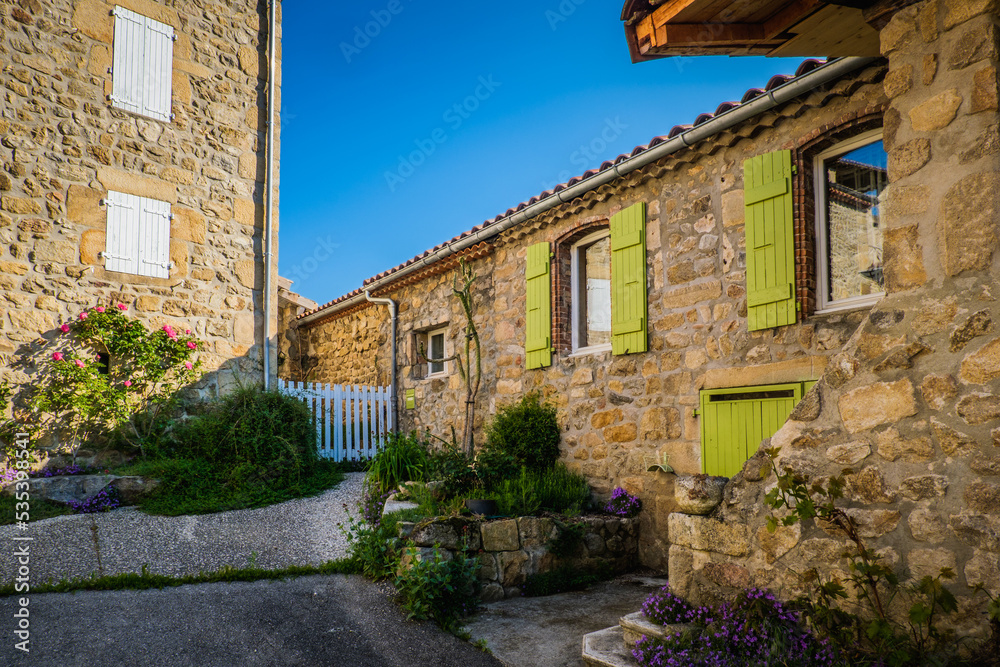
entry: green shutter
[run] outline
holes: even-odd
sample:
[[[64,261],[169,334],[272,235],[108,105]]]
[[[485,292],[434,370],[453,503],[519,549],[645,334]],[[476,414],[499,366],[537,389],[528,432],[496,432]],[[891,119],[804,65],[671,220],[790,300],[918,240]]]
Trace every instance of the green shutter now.
[[[610,222],[611,250],[612,310],[612,351],[614,355],[620,355],[647,351],[647,305],[645,233],[646,203],[640,202],[612,216]]]
[[[793,216],[791,151],[785,150],[757,156],[744,162],[745,216],[747,271],[747,306],[748,328],[752,331],[796,323]]]
[[[779,385],[705,390],[701,392],[702,469],[706,474],[731,477],[740,471],[744,463],[755,454],[762,440],[770,437],[784,424],[792,410],[804,394],[802,383]]]
[[[550,248],[547,241],[528,246],[526,274],[526,369],[535,369],[551,366],[551,309],[550,292],[551,288],[550,275]]]

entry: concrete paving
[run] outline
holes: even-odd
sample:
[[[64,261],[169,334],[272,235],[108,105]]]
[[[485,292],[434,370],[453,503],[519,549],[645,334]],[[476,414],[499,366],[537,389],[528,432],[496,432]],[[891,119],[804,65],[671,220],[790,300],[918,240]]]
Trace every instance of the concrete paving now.
[[[347,540],[337,525],[347,520],[345,505],[357,517],[356,505],[362,494],[363,473],[349,473],[340,485],[316,497],[298,499],[258,509],[179,517],[150,516],[130,507],[99,514],[69,515],[29,523],[26,530],[20,530],[14,525],[0,526],[0,580],[10,581],[19,567],[13,552],[14,537],[29,537],[31,582],[88,576],[92,573],[114,574],[140,571],[145,564],[152,573],[172,575],[193,574],[203,571],[216,570],[226,565],[246,567],[252,560],[257,567],[273,569],[294,565],[318,564],[345,556]]]
[[[582,638],[585,634],[619,624],[621,617],[640,609],[643,601],[653,592],[666,584],[666,578],[638,575],[627,575],[596,585],[587,590],[542,597],[517,598],[485,604],[479,613],[465,624],[474,640],[483,640],[494,655],[509,667],[578,667],[582,664],[581,657]]]
[[[101,665],[155,666],[250,667],[280,665],[354,667],[496,667],[502,664],[495,658],[428,623],[408,622],[400,608],[392,602],[388,589],[355,576],[308,576],[286,581],[196,585],[160,590],[81,592],[74,594],[47,594],[30,596],[30,653],[25,654],[13,646],[15,598],[0,598],[0,664],[13,666],[62,667]]]

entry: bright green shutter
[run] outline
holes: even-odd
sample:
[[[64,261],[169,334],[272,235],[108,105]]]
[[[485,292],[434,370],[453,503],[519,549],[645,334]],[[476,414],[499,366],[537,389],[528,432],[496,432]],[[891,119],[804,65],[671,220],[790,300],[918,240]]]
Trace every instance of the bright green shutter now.
[[[646,203],[640,202],[612,216],[610,222],[611,247],[612,313],[612,351],[614,355],[620,355],[647,351],[647,309],[645,233]]]
[[[791,151],[783,150],[758,156],[744,161],[745,215],[747,271],[747,307],[748,327],[751,331],[793,324],[796,320],[795,294],[794,249]]]
[[[547,241],[528,246],[526,276],[526,368],[535,369],[551,365],[551,321],[550,284],[550,248]]]
[[[792,410],[804,394],[801,382],[793,384],[708,390],[701,391],[702,460],[704,473],[712,475],[731,477],[740,471],[744,463],[755,454],[762,440],[770,437],[784,424]]]

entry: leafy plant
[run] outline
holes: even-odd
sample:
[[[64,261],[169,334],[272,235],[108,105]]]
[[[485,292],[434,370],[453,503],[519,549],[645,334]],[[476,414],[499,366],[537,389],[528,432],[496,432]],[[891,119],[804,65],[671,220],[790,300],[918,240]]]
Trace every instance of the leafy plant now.
[[[848,588],[836,579],[823,580],[814,568],[805,575],[816,582],[813,594],[803,596],[798,600],[811,624],[845,650],[857,662],[870,662],[898,667],[906,665],[947,664],[958,653],[953,633],[941,629],[938,624],[942,616],[958,611],[957,600],[942,582],[956,576],[950,568],[942,568],[937,576],[925,576],[914,585],[902,585],[896,572],[865,544],[853,519],[836,503],[844,497],[844,475],[830,477],[826,484],[811,481],[808,477],[787,466],[782,473],[773,462],[779,452],[767,449],[778,483],[764,498],[771,508],[786,512],[782,517],[768,516],[768,529],[773,533],[779,525],[787,526],[813,519],[840,530],[854,546],[846,553],[849,569],[848,580],[854,593],[854,605],[861,608],[861,614],[845,610],[844,605],[849,599]],[[904,621],[891,612],[898,597],[909,599],[908,613]]]
[[[337,524],[348,541],[348,557],[363,575],[377,582],[386,579],[394,574],[399,563],[402,542],[398,537],[398,515],[389,515],[374,523],[357,519],[347,511],[347,525]]]
[[[129,307],[120,303],[113,307],[99,306],[80,313],[78,319],[59,328],[68,336],[65,347],[69,350],[54,352],[39,380],[33,400],[34,409],[48,416],[49,425],[69,432],[74,453],[81,443],[94,441],[117,429],[124,440],[143,451],[160,416],[170,411],[177,399],[177,389],[198,377],[201,361],[191,361],[202,344],[187,331],[181,335],[169,325],[151,333],[140,321],[131,319],[125,314]]]
[[[449,631],[457,629],[458,620],[473,612],[478,591],[478,558],[467,556],[463,550],[458,550],[451,559],[445,559],[439,547],[434,547],[432,558],[415,559],[396,579],[395,585],[400,595],[401,602],[408,613],[408,618],[418,620],[432,619],[442,628]]]
[[[513,456],[519,466],[540,470],[548,469],[554,465],[559,456],[559,443],[561,435],[555,407],[542,402],[537,393],[528,393],[517,403],[501,407],[487,429],[487,449],[495,449]]]
[[[604,511],[609,514],[620,517],[629,518],[637,516],[641,509],[641,502],[638,497],[631,495],[621,487],[616,487],[613,491],[610,500],[605,506]]]
[[[461,257],[459,270],[454,278],[453,293],[459,301],[466,318],[464,353],[460,352],[448,358],[430,358],[424,349],[420,349],[420,355],[430,362],[441,362],[454,361],[462,380],[466,387],[465,418],[462,445],[466,457],[472,458],[474,447],[473,437],[475,404],[482,377],[482,364],[481,343],[474,319],[475,307],[472,290],[477,275]]]
[[[545,470],[530,470],[523,467],[516,477],[503,480],[482,495],[497,501],[501,513],[516,516],[532,515],[544,510],[552,512],[577,514],[585,507],[589,499],[590,491],[586,478],[570,471],[562,463]]]
[[[403,481],[418,481],[423,479],[428,465],[427,445],[414,433],[406,435],[396,433],[390,434],[383,449],[372,459],[368,471],[368,477],[383,493],[397,488]]]

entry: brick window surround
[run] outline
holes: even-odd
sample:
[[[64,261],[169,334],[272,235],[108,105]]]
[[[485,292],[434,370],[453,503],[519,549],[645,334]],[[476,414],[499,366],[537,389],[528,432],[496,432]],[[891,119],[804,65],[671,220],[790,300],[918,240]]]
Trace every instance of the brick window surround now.
[[[812,315],[817,311],[817,256],[814,162],[817,156],[833,146],[866,132],[882,128],[884,109],[870,111],[817,128],[791,145],[792,157],[796,170],[793,183],[796,292],[802,320]]]
[[[609,220],[605,219],[585,223],[575,226],[554,242],[554,257],[552,263],[552,288],[551,292],[552,324],[552,340],[556,354],[570,355],[573,349],[572,344],[572,250],[574,245],[584,238],[601,230],[610,230]]]

